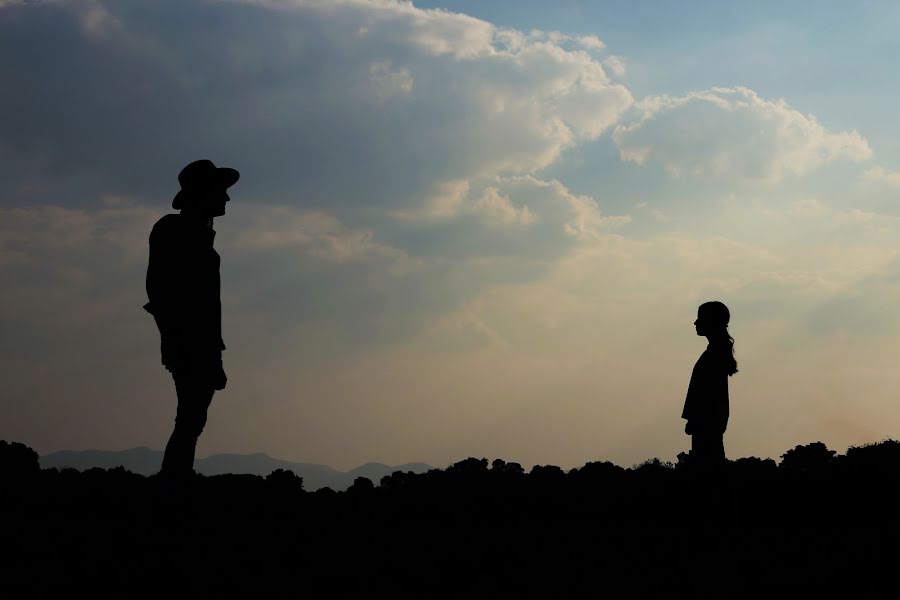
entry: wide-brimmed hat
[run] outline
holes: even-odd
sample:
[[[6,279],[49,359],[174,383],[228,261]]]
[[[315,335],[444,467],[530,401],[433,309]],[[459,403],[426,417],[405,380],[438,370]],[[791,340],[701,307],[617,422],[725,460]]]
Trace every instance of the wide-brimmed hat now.
[[[203,159],[192,162],[183,168],[179,174],[178,178],[181,188],[172,201],[172,208],[182,209],[193,193],[214,189],[226,189],[236,183],[240,176],[237,170],[225,167],[216,167],[213,162],[207,159]]]

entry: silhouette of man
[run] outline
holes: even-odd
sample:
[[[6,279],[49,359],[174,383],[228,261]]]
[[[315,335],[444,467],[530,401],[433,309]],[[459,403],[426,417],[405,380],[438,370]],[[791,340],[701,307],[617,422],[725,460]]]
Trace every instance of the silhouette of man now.
[[[177,397],[175,426],[165,450],[161,474],[176,477],[192,475],[197,441],[206,423],[208,409],[215,391],[224,389],[227,380],[222,363],[222,352],[225,348],[221,335],[220,257],[212,246],[216,233],[212,227],[213,217],[225,215],[225,205],[229,200],[227,189],[239,180],[239,172],[233,169],[216,167],[210,160],[198,160],[187,165],[177,176],[181,187],[171,204],[181,214],[166,214],[154,225],[149,238],[150,253],[146,284],[149,302],[143,307],[153,315],[161,335],[161,361],[174,378]]]
[[[727,329],[731,316],[725,304],[714,301],[702,304],[698,310],[698,316],[694,323],[697,335],[707,337],[709,344],[694,366],[681,418],[686,419],[685,433],[692,436],[691,463],[699,467],[712,467],[725,462],[723,436],[728,424],[729,408],[728,377],[737,372],[737,365],[733,352],[734,341]]]

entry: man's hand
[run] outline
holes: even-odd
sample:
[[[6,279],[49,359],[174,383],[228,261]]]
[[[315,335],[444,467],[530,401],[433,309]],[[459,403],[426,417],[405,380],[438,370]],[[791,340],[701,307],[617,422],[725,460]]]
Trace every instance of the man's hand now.
[[[189,359],[182,340],[176,336],[167,331],[161,331],[161,363],[170,371],[180,371],[186,367]]]

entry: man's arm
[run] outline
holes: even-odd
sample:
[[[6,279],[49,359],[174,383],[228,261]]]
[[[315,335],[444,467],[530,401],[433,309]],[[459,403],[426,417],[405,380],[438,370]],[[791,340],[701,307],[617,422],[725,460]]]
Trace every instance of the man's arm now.
[[[184,279],[183,251],[181,241],[173,224],[164,217],[156,224],[151,232],[149,243],[150,255],[146,279],[146,288],[149,300],[147,309],[154,317],[161,335],[161,353],[162,363],[171,370],[184,361],[183,322],[183,316],[178,303],[180,293],[183,293]]]

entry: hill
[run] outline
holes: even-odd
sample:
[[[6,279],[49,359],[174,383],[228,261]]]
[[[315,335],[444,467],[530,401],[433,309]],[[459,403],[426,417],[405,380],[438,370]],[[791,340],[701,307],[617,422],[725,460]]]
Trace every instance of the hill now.
[[[414,463],[392,466],[373,462],[364,464],[349,471],[343,472],[324,465],[293,462],[271,457],[264,453],[246,454],[215,454],[195,461],[195,470],[202,475],[243,474],[266,475],[278,469],[290,471],[303,478],[305,490],[312,491],[325,487],[338,491],[346,490],[357,477],[364,477],[376,482],[396,471],[423,473],[433,468],[425,463]],[[93,468],[112,469],[120,466],[133,473],[148,476],[159,472],[164,452],[144,447],[131,449],[118,451],[91,450],[77,451],[61,451],[41,456],[39,460],[42,468],[72,468],[83,471]]]
[[[382,478],[380,487],[360,476],[342,493],[325,487],[310,493],[295,474],[278,468],[264,477],[252,474],[199,476],[181,480],[142,476],[122,469],[40,469],[37,453],[21,444],[0,442],[0,526],[5,534],[0,549],[0,580],[8,598],[63,597],[82,591],[93,597],[157,598],[181,593],[197,598],[374,595],[395,598],[467,597],[754,598],[896,597],[896,565],[900,560],[900,442],[890,440],[837,453],[818,442],[789,449],[780,460],[739,458],[714,469],[699,469],[684,460],[674,464],[653,460],[626,469],[608,462],[591,462],[569,472],[552,465],[537,465],[526,472],[519,464],[476,457],[420,474],[398,471]]]

